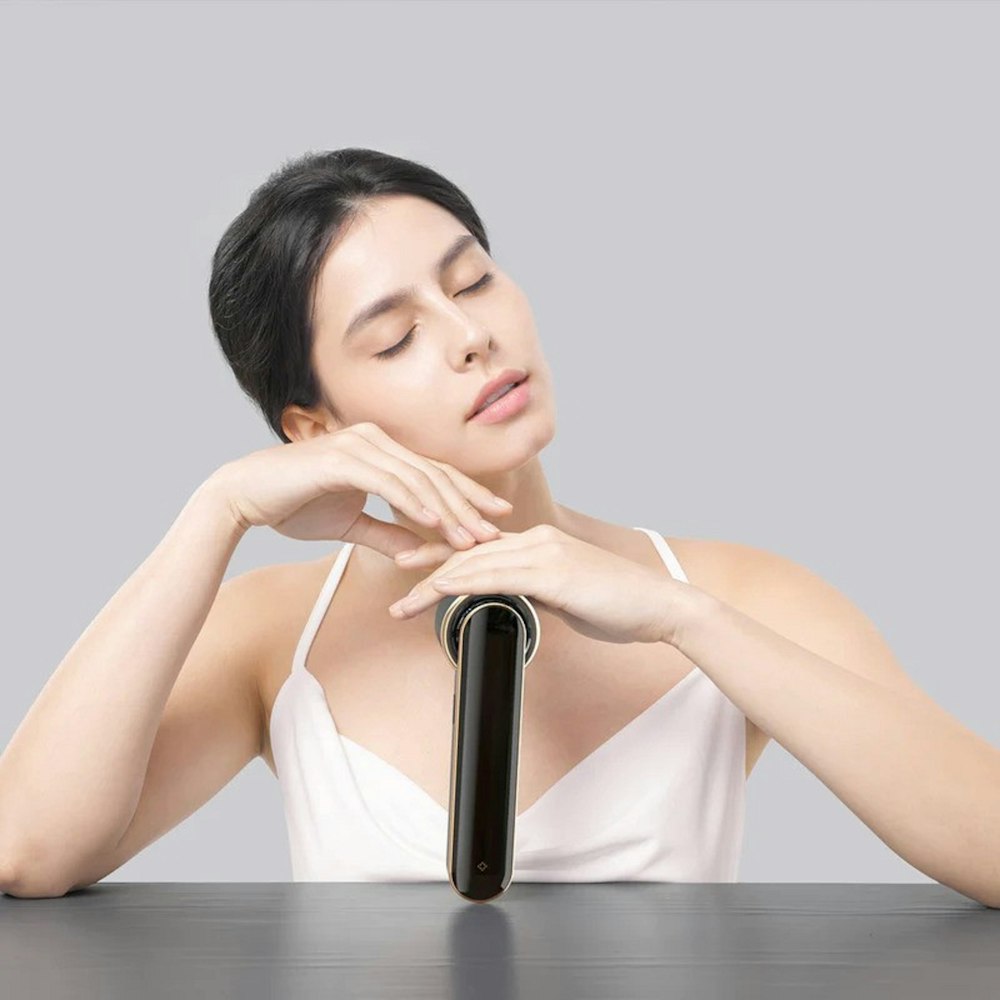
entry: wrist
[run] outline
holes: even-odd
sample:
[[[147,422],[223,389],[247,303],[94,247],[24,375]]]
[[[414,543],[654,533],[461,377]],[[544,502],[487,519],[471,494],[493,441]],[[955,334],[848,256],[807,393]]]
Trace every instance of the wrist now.
[[[721,611],[722,603],[715,596],[689,583],[674,580],[665,603],[666,608],[661,627],[661,640],[685,653],[698,635],[706,629],[711,629]]]
[[[199,485],[189,500],[189,504],[198,509],[203,517],[211,521],[218,533],[227,538],[235,545],[240,540],[250,527],[239,516],[231,500],[231,495],[221,470],[217,470]]]

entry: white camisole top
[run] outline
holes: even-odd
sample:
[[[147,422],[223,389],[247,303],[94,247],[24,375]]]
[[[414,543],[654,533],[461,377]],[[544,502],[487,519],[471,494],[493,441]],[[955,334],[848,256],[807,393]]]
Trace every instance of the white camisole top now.
[[[678,683],[564,775],[515,820],[513,881],[675,881],[736,882],[743,837],[745,792],[745,716],[696,665]],[[447,881],[448,811],[413,780],[368,749],[338,733],[323,687],[305,665],[309,650],[355,545],[343,543],[297,643],[290,672],[274,699],[270,723],[271,747],[284,807],[294,881],[370,882]],[[688,580],[664,538],[647,528],[635,528],[648,534],[674,579]]]

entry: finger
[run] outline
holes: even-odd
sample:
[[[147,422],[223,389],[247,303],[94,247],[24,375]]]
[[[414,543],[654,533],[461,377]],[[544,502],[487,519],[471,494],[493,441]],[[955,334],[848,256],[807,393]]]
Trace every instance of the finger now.
[[[432,553],[413,562],[406,559],[397,559],[396,564],[406,569],[428,570],[431,575],[445,575],[464,570],[466,562],[481,551],[482,546],[477,546],[470,550],[455,550],[442,544]],[[411,593],[420,587],[427,585],[429,577],[425,577],[411,589]]]
[[[389,607],[389,610],[395,617],[408,618],[420,614],[428,608],[435,605],[446,594],[467,594],[493,592],[505,592],[502,581],[517,571],[492,568],[481,572],[470,572],[457,569],[446,573],[442,571],[441,578],[435,577],[419,586]]]
[[[421,612],[438,601],[444,593],[517,593],[526,579],[538,577],[538,565],[526,552],[525,548],[505,551],[496,551],[491,555],[480,547],[472,552],[458,554],[460,558],[453,565],[440,567],[416,585],[390,608],[390,612],[400,611],[399,617],[408,617]],[[441,578],[447,578],[451,583],[441,583]]]
[[[500,531],[484,517],[510,512],[510,505],[496,506],[492,492],[450,466],[410,451],[374,425],[364,425],[360,436],[374,447],[379,448],[388,456],[387,465],[419,495],[426,498],[428,506],[441,514],[443,533],[461,548],[496,537]],[[455,531],[461,525],[472,535],[471,541]]]
[[[412,568],[439,565],[451,557],[457,551],[445,542],[424,542],[420,539],[421,544],[407,553],[405,550],[396,553],[395,558],[396,564],[407,569]]]
[[[458,524],[448,505],[428,475],[405,460],[398,458],[359,432],[341,444],[341,455],[353,457],[358,464],[354,482],[360,487],[380,495],[393,507],[432,527],[436,527],[452,541],[456,548],[475,544],[475,537],[470,541],[455,530]]]
[[[454,516],[455,522],[450,534],[458,543],[457,548],[465,549],[475,544],[476,540],[483,542],[495,539],[500,536],[500,529],[487,520],[483,516],[466,494],[462,492],[447,472],[431,463],[427,465],[427,474],[447,503],[450,514]],[[454,528],[459,526],[464,527],[472,536],[472,540],[464,539],[461,534],[456,534]]]
[[[421,538],[401,525],[387,522],[370,516],[362,511],[348,530],[341,536],[344,541],[357,543],[376,550],[392,559],[400,551],[412,548],[421,542]]]
[[[368,442],[354,443],[349,446],[341,445],[335,462],[329,470],[330,478],[338,485],[345,483],[357,489],[383,497],[391,506],[410,515],[414,520],[434,527],[440,525],[440,517],[435,511],[426,509],[425,501],[410,488],[409,484],[385,466],[378,456],[385,454]],[[407,530],[408,535],[418,540],[417,544],[424,539]],[[370,454],[367,449],[374,450]]]
[[[425,469],[432,466],[447,475],[461,492],[469,498],[483,511],[496,516],[502,516],[512,512],[513,506],[506,499],[497,496],[484,486],[451,465],[433,458],[415,453],[406,448],[388,434],[378,425],[374,423],[358,425],[385,449]]]
[[[441,469],[445,472],[471,497],[479,496],[481,500],[480,506],[485,510],[489,510],[494,516],[504,516],[513,512],[513,505],[505,499],[494,494],[484,486],[451,465],[432,459],[426,459],[429,463]]]
[[[501,532],[499,538],[484,542],[469,550],[457,550],[444,542],[424,542],[413,550],[398,552],[395,558],[396,564],[406,568],[437,566],[463,551],[469,555],[496,552],[498,543],[522,537],[516,533]]]

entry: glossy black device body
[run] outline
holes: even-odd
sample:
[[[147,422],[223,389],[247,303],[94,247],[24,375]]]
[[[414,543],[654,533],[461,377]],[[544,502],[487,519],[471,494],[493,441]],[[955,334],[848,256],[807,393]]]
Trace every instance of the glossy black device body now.
[[[537,640],[537,618],[525,598],[508,595],[467,595],[457,606],[451,598],[439,603],[439,637],[449,650],[457,670],[454,697],[448,856],[448,878],[457,892],[467,900],[483,902],[499,896],[508,886],[512,876],[517,794],[524,668]]]

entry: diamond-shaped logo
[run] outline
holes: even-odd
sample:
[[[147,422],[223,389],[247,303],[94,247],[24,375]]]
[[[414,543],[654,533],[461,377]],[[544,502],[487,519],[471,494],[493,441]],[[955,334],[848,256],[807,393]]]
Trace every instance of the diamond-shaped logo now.
[[[485,871],[488,867],[485,861],[481,861],[477,866],[480,871]]]

